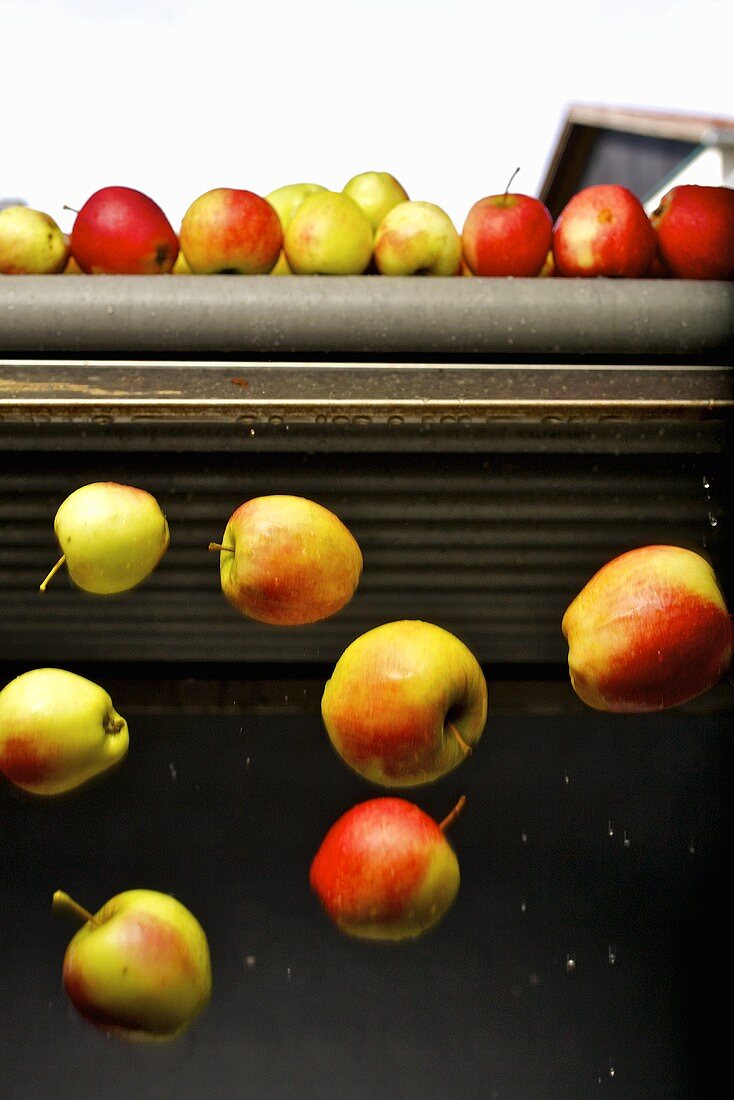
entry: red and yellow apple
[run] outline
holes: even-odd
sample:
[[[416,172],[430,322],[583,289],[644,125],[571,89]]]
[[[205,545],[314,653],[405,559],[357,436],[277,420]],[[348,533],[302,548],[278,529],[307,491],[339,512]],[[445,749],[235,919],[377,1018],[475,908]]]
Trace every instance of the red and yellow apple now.
[[[77,214],[71,233],[71,251],[82,272],[89,274],[158,274],[170,272],[176,260],[179,248],[178,238],[162,209],[150,197],[135,189],[119,186],[109,186],[96,191],[84,204]]]
[[[482,276],[496,276],[535,277],[541,273],[551,247],[553,224],[550,212],[539,199],[524,194],[506,193],[483,197],[475,202],[467,214],[462,231],[462,246],[465,259],[474,274]]]
[[[640,278],[646,275],[656,253],[655,234],[642,204],[630,190],[617,184],[600,184],[584,188],[572,196],[555,222],[552,243],[556,274],[567,277],[625,277]]]
[[[408,200],[409,196],[400,182],[391,173],[379,171],[365,171],[354,176],[344,185],[343,192],[355,200],[367,216],[374,232],[386,214],[397,204]]]
[[[282,246],[282,230],[277,213],[266,199],[248,190],[220,187],[208,191],[198,197],[188,208],[182,220],[180,232],[180,247],[193,274],[268,274],[276,263]]]
[[[199,922],[187,908],[170,895],[146,889],[132,889],[112,897],[95,915],[85,910],[60,890],[53,895],[54,908],[84,921],[66,949],[63,964],[63,981],[70,999],[82,1016],[105,1032],[126,1039],[170,1040],[182,1032],[210,1001],[212,988],[211,965],[207,938]]]
[[[734,280],[734,188],[723,186],[678,185],[667,193],[650,217],[657,239],[657,244],[661,259],[668,271],[677,278]]]
[[[364,273],[372,257],[373,233],[369,220],[357,203],[347,194],[324,189],[306,196],[295,209],[285,229],[283,246],[288,264],[292,272],[296,274],[347,275]]]
[[[211,543],[209,548],[219,550],[221,588],[228,601],[244,615],[264,623],[293,626],[315,622],[335,614],[352,598],[360,579],[363,561],[359,546],[349,530],[335,514],[317,502],[296,496],[272,495],[250,499],[236,509],[227,523],[221,543]]]
[[[475,656],[459,638],[437,625],[416,619],[385,623],[359,636],[341,655],[323,692],[321,708],[324,724],[332,744],[344,761],[367,780],[389,787],[406,787],[434,781],[459,765],[478,742],[484,729],[487,712],[487,689],[484,674]]]
[[[38,668],[21,674],[6,685],[0,693],[0,770],[11,783],[30,793],[40,795],[57,795],[75,789],[122,760],[128,749],[129,738],[127,722],[115,709],[108,693],[96,683],[66,670],[55,668]]]
[[[18,275],[33,274],[54,274],[64,271],[69,257],[69,246],[66,238],[55,221],[46,213],[21,205],[12,205],[0,210],[0,274]]]
[[[568,662],[572,687],[583,701],[595,709],[625,713],[658,711],[687,702],[711,688],[730,666],[732,655],[732,623],[711,565],[698,553],[678,546],[652,545],[633,549],[607,562],[585,585],[568,607],[562,619],[562,631],[568,642]]]
[[[330,919],[344,932],[359,938],[397,941],[419,936],[438,922],[450,908],[459,889],[460,873],[456,855],[444,833],[462,807],[463,797],[445,821],[438,824],[417,806],[400,798],[384,797],[360,803],[344,814],[328,831],[311,865],[309,882]]]
[[[409,200],[396,205],[387,213],[378,226],[374,241],[374,258],[376,267],[380,274],[390,276],[426,275],[431,276],[455,276],[460,273],[462,256],[461,238],[447,213],[436,204],[418,200]]]

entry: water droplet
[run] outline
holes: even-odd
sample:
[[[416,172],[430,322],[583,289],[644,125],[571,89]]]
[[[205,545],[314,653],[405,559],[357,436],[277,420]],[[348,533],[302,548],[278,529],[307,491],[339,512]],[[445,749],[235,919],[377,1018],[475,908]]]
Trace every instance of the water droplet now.
[[[718,518],[712,513],[710,511],[708,517],[709,525],[713,528],[717,527],[718,523]]]
[[[527,843],[527,834],[524,830],[521,834],[521,841],[523,844]]]
[[[691,855],[695,854],[696,850],[695,839],[692,837],[689,839],[688,850]]]
[[[711,485],[709,478],[704,474],[702,480],[703,488],[708,491],[710,489]]]
[[[520,906],[522,914],[523,913],[525,913],[527,908],[526,901],[523,899],[521,902],[521,906]]]
[[[175,766],[173,763],[169,763],[169,770],[171,777],[172,781],[176,781],[177,777],[177,771]]]
[[[608,836],[611,837],[614,835],[614,830],[612,821],[609,819],[607,828]]]
[[[287,981],[290,982],[291,980],[291,968],[287,967],[286,971]]]
[[[247,955],[245,958],[245,964],[248,968],[252,969],[255,965],[256,959],[254,955]]]
[[[610,944],[608,948],[608,961],[610,965],[614,965],[616,962],[616,947]]]
[[[575,971],[576,965],[575,959],[569,954],[567,954],[566,959],[566,971],[570,973]]]
[[[626,829],[624,832],[623,841],[623,843],[625,847],[629,847],[630,845],[630,839]]]
[[[614,1062],[610,1056],[609,1063],[609,1074],[610,1078],[615,1076],[615,1069]]]
[[[564,782],[567,786],[570,782],[570,778],[568,772],[564,772]]]

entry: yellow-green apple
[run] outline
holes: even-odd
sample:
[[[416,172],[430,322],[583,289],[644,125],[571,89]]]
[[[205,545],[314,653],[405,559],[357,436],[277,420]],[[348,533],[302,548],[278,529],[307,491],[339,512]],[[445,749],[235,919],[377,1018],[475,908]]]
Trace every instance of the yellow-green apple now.
[[[352,177],[344,186],[343,192],[355,200],[367,216],[374,232],[386,214],[400,202],[408,201],[409,197],[401,183],[391,173],[379,171],[366,171]]]
[[[372,259],[373,232],[369,220],[356,202],[346,194],[325,189],[306,196],[292,214],[284,232],[284,250],[290,270],[296,274],[349,275],[363,273]]]
[[[473,274],[483,276],[497,276],[534,277],[540,274],[551,248],[553,225],[552,217],[546,206],[538,199],[524,194],[507,192],[483,197],[473,204],[466,217],[462,231],[463,254]]]
[[[444,833],[460,810],[465,801],[464,797],[440,825],[410,801],[393,797],[376,798],[356,805],[337,820],[326,835],[311,865],[310,883],[328,916],[343,931],[355,937],[394,941],[417,937],[438,922],[452,905],[458,891],[460,879],[458,860]]]
[[[55,668],[38,668],[22,674],[9,682],[0,693],[0,770],[10,782],[31,793],[41,795],[56,795],[75,789],[120,761],[126,755],[129,740],[127,722],[115,709],[108,693],[96,683],[66,670]]]
[[[69,248],[67,240],[57,224],[47,213],[21,205],[14,205],[0,209],[0,274],[55,274],[63,271],[69,258]]]
[[[109,186],[96,191],[84,204],[77,214],[71,233],[71,251],[80,268],[86,274],[110,274],[147,275],[169,273],[173,267],[179,250],[178,238],[161,207],[151,198],[138,190],[122,186]]]
[[[587,186],[572,196],[555,222],[553,233],[553,254],[557,274],[566,277],[645,277],[656,252],[655,234],[641,202],[630,190],[616,183]]]
[[[305,197],[316,192],[326,190],[322,185],[313,183],[295,183],[281,186],[272,191],[265,196],[276,211],[280,220],[283,234],[293,214]],[[293,274],[286,258],[284,249],[282,247],[278,259],[270,274],[275,275]]]
[[[148,889],[131,889],[113,897],[95,914],[85,910],[61,890],[53,895],[54,908],[84,921],[66,949],[63,964],[63,980],[67,993],[81,1015],[107,1033],[128,1039],[171,1039],[182,1032],[210,1001],[212,988],[210,953],[205,932],[193,914],[173,896]]]
[[[194,274],[268,274],[277,261],[282,245],[282,229],[276,211],[266,199],[248,190],[221,187],[209,190],[194,200],[184,215],[180,230],[180,247]]]
[[[39,587],[43,592],[54,574],[64,563],[74,584],[85,591],[104,596],[132,589],[152,572],[169,545],[169,528],[165,517],[155,497],[144,489],[113,482],[96,482],[79,487],[63,501],[56,513],[54,528],[62,555]]]
[[[395,205],[381,221],[375,234],[374,257],[377,270],[383,275],[396,276],[420,275],[437,276],[454,276],[460,273],[462,254],[461,239],[452,221],[443,209],[433,203],[417,200],[410,200]]]
[[[331,742],[344,761],[367,780],[390,787],[411,786],[434,781],[460,764],[483,734],[487,712],[487,689],[484,674],[474,654],[459,638],[439,626],[419,620],[404,620],[383,624],[361,635],[346,648],[337,663],[322,695],[322,717]]]
[[[658,711],[687,702],[712,687],[729,667],[732,655],[732,624],[713,569],[702,556],[684,547],[652,545],[635,548],[607,562],[588,582],[569,605],[562,619],[562,630],[569,646],[568,659],[571,682],[578,696],[590,706],[604,711],[625,712]]]
[[[301,625],[323,619],[339,611],[353,596],[361,575],[363,560],[359,546],[350,531],[335,514],[315,501],[296,496],[271,495],[251,499],[238,507],[228,520],[221,543],[210,543],[210,549],[219,550],[221,587],[225,596],[242,614],[259,621],[276,625]]]
[[[665,195],[649,218],[656,234],[658,249],[664,266],[674,277],[690,279],[711,279],[734,280],[734,188],[723,186],[677,185]]]

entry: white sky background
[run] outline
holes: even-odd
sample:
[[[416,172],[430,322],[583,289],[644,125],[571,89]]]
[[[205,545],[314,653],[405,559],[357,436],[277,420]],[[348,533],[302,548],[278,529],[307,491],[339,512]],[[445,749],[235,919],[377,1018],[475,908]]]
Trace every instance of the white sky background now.
[[[581,102],[734,115],[734,0],[307,0],[271,0],[270,4],[233,0],[0,0],[0,195],[17,196],[52,215],[66,231],[74,221],[63,205],[78,207],[98,188],[115,183],[136,187],[157,200],[177,229],[188,204],[212,186],[242,187],[264,194],[283,184],[309,180],[339,190],[354,173],[371,169],[391,171],[414,197],[442,205],[459,227],[475,199],[503,190],[515,166],[522,167],[512,189],[536,194],[568,103]]]

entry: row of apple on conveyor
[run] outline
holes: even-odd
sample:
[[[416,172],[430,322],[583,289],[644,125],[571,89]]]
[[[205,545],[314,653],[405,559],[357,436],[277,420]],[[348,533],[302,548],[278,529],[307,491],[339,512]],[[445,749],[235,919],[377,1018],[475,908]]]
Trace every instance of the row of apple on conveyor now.
[[[560,626],[568,641],[571,684],[590,707],[621,713],[657,711],[679,705],[712,688],[731,666],[733,627],[711,564],[688,548],[652,544],[633,549],[604,564],[569,604]],[[321,711],[330,742],[343,761],[372,784],[396,790],[436,781],[463,763],[481,739],[487,719],[487,685],[478,659],[458,637],[438,625],[417,619],[384,623],[356,638],[341,655],[323,691]],[[84,922],[66,949],[62,970],[66,991],[80,1012],[103,1030],[123,1036],[170,1037],[185,1028],[211,998],[212,980],[208,940],[198,920],[179,900],[155,890],[135,889],[116,895],[93,915],[60,890],[53,895],[54,905]],[[404,797],[377,797],[358,804],[332,824],[310,866],[310,883],[329,918],[345,933],[365,938],[397,941],[419,936],[445,915],[459,890],[459,863],[445,833],[465,803],[463,797],[439,824]],[[277,495],[249,499],[233,512],[220,542],[208,546],[219,553],[221,590],[238,611],[254,620],[282,627],[313,623],[336,613],[350,601],[360,581],[364,561],[357,541],[338,517],[319,503],[297,496]],[[121,760],[128,750],[128,727],[104,688],[65,669],[37,668],[17,676],[0,691],[0,770],[11,784],[34,795],[51,797],[75,790]],[[62,501],[53,524],[62,555],[40,586],[42,590],[64,564],[75,586],[101,596],[131,590],[152,572],[169,546],[169,526],[157,499],[144,489],[110,482],[83,485]]]
[[[554,224],[550,212],[538,198],[508,190],[478,199],[468,212],[460,234],[448,214],[435,203],[409,199],[406,189],[390,173],[369,171],[351,178],[340,192],[310,183],[287,184],[262,197],[249,190],[219,187],[198,196],[185,213],[178,235],[157,202],[133,188],[113,186],[96,191],[78,211],[69,240],[48,214],[17,205],[0,211],[0,274],[213,274],[430,275],[610,277],[671,277],[695,279],[734,279],[734,189],[722,186],[679,185],[670,190],[650,217],[632,191],[615,183],[589,186],[573,195]]]

